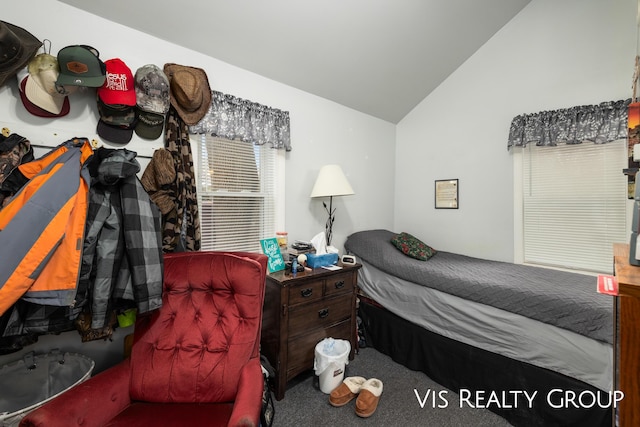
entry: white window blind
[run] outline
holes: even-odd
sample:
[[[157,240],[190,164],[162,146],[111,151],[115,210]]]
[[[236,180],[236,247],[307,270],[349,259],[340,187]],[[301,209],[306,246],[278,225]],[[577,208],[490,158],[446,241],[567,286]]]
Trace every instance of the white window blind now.
[[[232,140],[202,134],[193,135],[193,139],[199,141],[197,184],[200,212],[201,238],[201,250],[243,251],[260,252],[260,239],[275,236],[275,180],[276,150],[267,145],[258,146],[247,142]]]
[[[595,144],[588,142],[577,145],[559,145],[555,147],[540,147],[530,144],[523,151],[523,192],[524,262],[564,268],[596,272],[612,272],[612,243],[627,241],[629,235],[626,224],[627,179],[622,172],[626,162],[626,142],[621,140],[605,144]]]

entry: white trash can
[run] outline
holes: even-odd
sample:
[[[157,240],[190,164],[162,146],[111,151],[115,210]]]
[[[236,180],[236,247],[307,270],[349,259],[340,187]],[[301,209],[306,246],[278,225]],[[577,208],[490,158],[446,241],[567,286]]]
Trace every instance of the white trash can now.
[[[323,393],[330,394],[332,390],[339,386],[344,378],[345,369],[351,349],[350,341],[331,338],[325,338],[316,345],[315,349],[314,370],[316,375],[319,376],[319,385],[320,389]]]

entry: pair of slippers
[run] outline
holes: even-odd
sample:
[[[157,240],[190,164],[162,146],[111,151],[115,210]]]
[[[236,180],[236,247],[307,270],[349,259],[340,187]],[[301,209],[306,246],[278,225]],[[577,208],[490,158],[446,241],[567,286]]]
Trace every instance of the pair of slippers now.
[[[375,412],[381,395],[383,390],[383,382],[375,378],[367,379],[357,376],[345,378],[341,384],[330,393],[329,401],[332,406],[339,407],[344,406],[352,400],[357,397],[355,411],[358,416],[365,418],[370,416]]]

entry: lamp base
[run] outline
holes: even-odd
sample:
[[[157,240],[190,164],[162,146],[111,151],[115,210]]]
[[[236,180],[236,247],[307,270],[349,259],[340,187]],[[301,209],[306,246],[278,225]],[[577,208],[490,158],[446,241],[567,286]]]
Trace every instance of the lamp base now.
[[[325,231],[326,241],[327,246],[331,246],[332,234],[332,226],[335,219],[335,209],[332,208],[332,196],[330,196],[330,203],[328,208],[325,202],[323,202],[323,205],[329,216],[326,223],[325,227]]]

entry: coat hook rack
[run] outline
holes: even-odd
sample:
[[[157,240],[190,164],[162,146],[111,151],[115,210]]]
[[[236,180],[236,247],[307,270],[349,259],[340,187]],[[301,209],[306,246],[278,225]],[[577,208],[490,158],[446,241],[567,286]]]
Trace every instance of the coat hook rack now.
[[[103,146],[99,140],[94,138],[90,140],[91,145],[94,150],[99,148]],[[49,150],[56,147],[55,146],[38,144],[31,143],[31,146],[35,148],[40,148]],[[0,133],[6,138],[10,136],[12,131],[7,127],[3,127],[0,129]],[[153,157],[150,155],[143,155],[137,154],[137,158],[151,159]],[[54,133],[54,135],[58,135]]]

